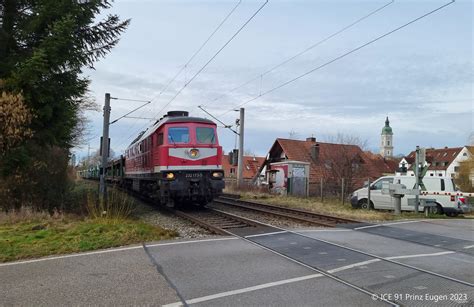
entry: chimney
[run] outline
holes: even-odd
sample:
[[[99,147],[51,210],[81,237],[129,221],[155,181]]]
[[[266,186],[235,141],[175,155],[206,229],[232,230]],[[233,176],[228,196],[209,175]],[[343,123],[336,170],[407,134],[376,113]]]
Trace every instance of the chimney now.
[[[312,136],[307,138],[306,139],[307,142],[311,142],[316,143],[316,138]]]
[[[320,149],[319,144],[314,144],[316,145],[311,146],[311,157],[314,161],[318,161],[320,152]]]

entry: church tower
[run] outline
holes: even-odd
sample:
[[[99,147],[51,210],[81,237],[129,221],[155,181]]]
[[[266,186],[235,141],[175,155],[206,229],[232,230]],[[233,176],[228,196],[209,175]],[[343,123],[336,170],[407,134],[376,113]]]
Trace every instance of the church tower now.
[[[385,122],[385,125],[382,130],[381,137],[381,143],[380,152],[381,156],[385,158],[389,158],[393,156],[393,134],[392,129],[389,124],[389,123],[388,115]]]

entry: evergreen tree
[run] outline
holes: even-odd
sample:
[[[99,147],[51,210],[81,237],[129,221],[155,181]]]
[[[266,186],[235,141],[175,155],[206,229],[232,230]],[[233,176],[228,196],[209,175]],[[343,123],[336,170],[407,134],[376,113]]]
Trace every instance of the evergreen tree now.
[[[30,170],[39,161],[48,161],[52,159],[41,159],[49,152],[53,152],[57,155],[58,149],[66,155],[78,137],[76,128],[79,123],[81,111],[89,102],[86,97],[90,80],[80,74],[85,67],[93,68],[95,63],[108,54],[118,42],[121,34],[126,30],[130,20],[123,21],[116,15],[108,15],[100,21],[95,20],[102,11],[111,7],[111,1],[107,0],[0,0],[0,81],[0,94],[13,95],[21,94],[27,107],[32,113],[30,127],[32,137],[14,148],[1,152],[0,173],[3,178]]]

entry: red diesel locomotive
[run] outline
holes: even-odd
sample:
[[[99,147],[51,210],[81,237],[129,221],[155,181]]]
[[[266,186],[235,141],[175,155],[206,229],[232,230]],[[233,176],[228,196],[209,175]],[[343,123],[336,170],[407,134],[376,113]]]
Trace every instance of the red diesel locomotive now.
[[[222,147],[219,146],[215,123],[207,119],[194,117],[190,117],[187,111],[170,111],[150,128],[140,134],[126,150],[123,159],[120,164],[124,166],[120,177],[121,184],[128,188],[152,198],[156,199],[162,204],[173,206],[177,204],[195,203],[204,206],[223,191],[224,185],[222,165]]]

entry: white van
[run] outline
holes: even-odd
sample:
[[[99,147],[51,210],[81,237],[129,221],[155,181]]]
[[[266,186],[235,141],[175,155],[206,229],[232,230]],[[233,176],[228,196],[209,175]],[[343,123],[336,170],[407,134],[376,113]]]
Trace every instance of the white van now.
[[[471,194],[458,192],[452,178],[446,177],[426,177],[422,180],[427,191],[420,191],[419,199],[434,199],[437,205],[432,209],[434,213],[442,214],[444,213],[449,216],[457,216],[458,214],[470,211],[470,207],[467,203],[467,196],[472,196]],[[415,185],[415,177],[407,176],[387,176],[376,179],[370,186],[371,194],[371,200],[369,205],[367,199],[368,191],[367,187],[362,188],[357,190],[352,194],[351,201],[353,208],[394,210],[394,202],[392,197],[386,194],[382,194],[382,185],[385,183],[400,183],[406,186],[407,189],[412,189]],[[405,211],[414,211],[414,200],[408,201],[416,196],[412,195],[405,195],[401,201],[401,209]],[[419,211],[425,211],[422,202],[419,207]]]

